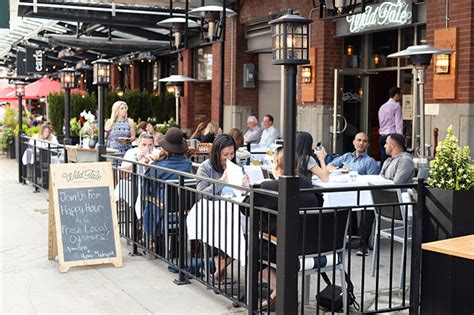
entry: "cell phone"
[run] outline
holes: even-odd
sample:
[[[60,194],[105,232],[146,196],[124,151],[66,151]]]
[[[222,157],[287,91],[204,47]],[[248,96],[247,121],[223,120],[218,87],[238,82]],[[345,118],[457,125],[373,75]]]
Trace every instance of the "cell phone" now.
[[[321,142],[318,142],[316,145],[315,149],[316,151],[320,151],[322,147],[321,144]]]

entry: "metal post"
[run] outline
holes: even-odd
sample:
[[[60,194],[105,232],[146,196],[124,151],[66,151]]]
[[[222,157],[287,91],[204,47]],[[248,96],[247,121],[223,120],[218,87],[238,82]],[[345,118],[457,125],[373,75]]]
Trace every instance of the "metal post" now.
[[[99,142],[97,147],[98,157],[98,161],[106,161],[103,157],[106,153],[105,137],[104,134],[105,134],[104,127],[104,113],[105,91],[105,85],[103,84],[98,84],[98,110],[99,132]]]
[[[18,128],[17,147],[17,157],[18,167],[19,183],[23,183],[22,175],[22,161],[21,163],[22,157],[22,96],[18,94],[18,122],[19,130]]]
[[[420,121],[419,125],[420,131],[420,158],[424,158],[426,156],[425,153],[425,113],[424,94],[425,72],[425,66],[418,66],[417,68],[418,90],[418,94],[420,104],[419,105],[419,115]]]
[[[176,119],[176,123],[179,127],[179,115],[180,117],[179,108],[179,94],[176,90],[175,95],[175,107],[176,115],[175,113]],[[177,87],[176,88],[177,90]]]
[[[410,314],[415,315],[419,314],[420,294],[421,272],[421,259],[422,251],[421,247],[422,241],[422,229],[423,213],[425,209],[426,195],[425,187],[422,179],[419,178],[417,188],[417,205],[413,217],[412,240],[412,253],[411,261],[410,284]]]
[[[279,178],[279,193],[278,206],[279,212],[277,218],[278,241],[277,252],[277,290],[278,294],[277,305],[277,313],[282,314],[296,314],[298,307],[298,298],[297,281],[298,277],[297,256],[297,246],[293,246],[297,243],[298,217],[298,212],[293,209],[298,208],[299,182],[299,178],[295,176],[295,145],[296,123],[296,79],[297,65],[284,65],[286,98],[285,103],[287,117],[285,121],[284,136],[284,175]]]
[[[418,85],[417,81],[418,73],[415,67],[412,71],[414,80],[413,89],[412,110],[412,142],[411,147],[414,151],[415,156],[418,156],[418,134],[419,136],[418,129],[419,124],[418,117]]]
[[[65,97],[65,132],[64,145],[69,145],[71,144],[70,131],[70,93],[71,89],[67,87],[66,86],[64,95]]]
[[[179,258],[178,256],[179,272],[178,279],[174,279],[174,283],[178,285],[189,284],[190,282],[186,277],[184,270],[186,269],[185,250],[186,235],[185,234],[186,229],[185,222],[185,213],[184,215],[185,200],[184,177],[180,175],[179,179],[178,196],[179,217],[178,220],[179,227],[178,244]],[[169,224],[166,221],[165,224]],[[167,211],[167,209],[164,210]]]
[[[221,61],[220,68],[220,88],[219,109],[219,124],[224,130],[224,99],[225,73],[224,69],[225,65],[225,51],[226,29],[226,0],[223,0],[222,21],[221,20],[222,26],[222,36],[221,40],[220,61]]]
[[[333,111],[333,117],[332,138],[332,142],[331,153],[335,153],[336,151],[337,139],[337,135],[336,131],[337,127],[337,119],[338,99],[338,80],[339,78],[338,73],[338,69],[334,69],[334,80]]]
[[[248,293],[247,297],[248,305],[248,314],[253,315],[257,309],[258,299],[258,268],[259,242],[258,238],[259,222],[258,223],[259,217],[254,207],[254,194],[253,189],[250,193],[249,208],[249,243],[248,250],[249,248],[248,271]]]

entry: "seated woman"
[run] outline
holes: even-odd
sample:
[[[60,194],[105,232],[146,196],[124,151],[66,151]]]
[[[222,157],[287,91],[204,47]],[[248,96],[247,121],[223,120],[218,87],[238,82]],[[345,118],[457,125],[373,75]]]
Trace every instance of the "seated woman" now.
[[[250,153],[244,145],[244,139],[242,131],[236,128],[231,128],[233,129],[229,130],[228,134],[232,136],[235,141],[237,146],[236,157],[239,163],[241,163],[249,158],[250,158],[251,154]]]
[[[213,144],[209,159],[203,162],[198,169],[196,175],[207,178],[216,179],[227,182],[227,174],[226,169],[227,159],[235,163],[236,163],[235,157],[236,145],[234,140],[229,134],[222,134],[217,136]],[[217,195],[221,195],[224,185],[220,184],[212,184],[204,180],[197,180],[197,190],[208,193],[211,193]],[[219,255],[220,257],[218,270],[214,274],[215,279],[218,280],[224,275],[226,268],[233,260],[227,256],[224,252],[220,251]],[[242,186],[248,187],[248,177],[244,175]]]
[[[203,133],[206,128],[206,123],[204,122],[200,122],[197,126],[194,132],[193,133],[190,138],[193,139],[197,139],[195,140],[201,141],[203,136]]]
[[[159,132],[155,131],[155,122],[151,121],[148,121],[146,124],[145,131],[153,136],[155,144],[158,144],[158,139],[163,135]]]
[[[158,141],[161,148],[159,154],[158,158],[152,165],[158,166],[178,171],[191,173],[191,161],[185,155],[188,149],[186,141],[183,137],[180,129],[176,128],[169,128],[165,135]],[[145,206],[143,215],[144,219],[144,228],[147,235],[154,237],[162,235],[164,230],[163,218],[164,212],[164,202],[165,186],[163,183],[145,178],[142,190],[144,198],[144,202]],[[145,177],[151,177],[162,181],[178,179],[178,175],[162,170],[151,168],[145,172]]]
[[[29,144],[32,146],[40,147],[42,148],[46,148],[48,147],[48,143],[34,140],[41,140],[48,141],[54,144],[59,144],[59,143],[56,137],[53,133],[52,128],[46,123],[45,123],[40,126],[40,131],[31,138],[30,137]]]
[[[216,136],[217,136],[222,133],[222,131],[216,122],[209,122],[207,125],[206,129],[203,132],[203,136],[202,136],[200,141],[206,143],[213,143]]]
[[[266,180],[253,188],[259,188],[267,190],[278,191],[278,179],[283,173],[284,156],[282,146],[276,150],[274,157],[274,162],[272,166],[272,172],[275,180]],[[273,290],[270,296],[270,301],[262,301],[262,310],[274,309],[276,296],[276,269],[270,266],[266,266],[262,271],[262,276],[265,281],[270,283],[270,288]],[[319,207],[323,205],[323,196],[319,193],[300,193],[298,198],[300,207],[293,210],[298,212],[300,208]],[[254,207],[260,207],[278,211],[278,198],[256,192],[254,195]],[[262,212],[260,226],[262,232],[267,233],[273,236],[277,236],[276,223],[278,217]],[[262,243],[262,248],[260,260],[264,260],[270,263],[276,264],[276,245],[264,240]],[[303,221],[303,216],[300,216],[299,221],[300,227],[299,229],[298,244],[302,244],[302,230],[310,231],[317,225],[314,216],[307,215]],[[308,177],[301,176],[299,182],[300,188],[312,188],[311,180]],[[314,246],[310,241],[306,240],[305,245],[305,251],[309,248]],[[307,228],[302,228],[304,223]]]
[[[327,182],[329,179],[329,172],[326,167],[325,158],[327,154],[324,148],[316,153],[317,155],[314,154],[312,149],[313,143],[313,139],[311,135],[307,132],[297,132],[295,141],[296,151],[296,163],[297,167],[296,171],[298,175],[306,177],[311,180],[312,176],[315,175],[322,181]]]

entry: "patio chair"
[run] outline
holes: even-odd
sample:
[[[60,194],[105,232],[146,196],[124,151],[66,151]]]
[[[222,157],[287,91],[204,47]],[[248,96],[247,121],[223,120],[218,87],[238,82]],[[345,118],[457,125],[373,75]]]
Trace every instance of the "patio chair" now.
[[[309,304],[310,296],[311,274],[317,274],[320,268],[321,273],[335,270],[340,272],[341,286],[343,294],[344,308],[344,313],[347,315],[348,311],[345,307],[348,301],[345,265],[346,251],[346,242],[345,242],[349,224],[349,209],[337,210],[337,215],[335,210],[316,210],[317,213],[306,214],[305,222],[307,226],[306,228],[305,243],[306,247],[303,253],[301,246],[302,241],[300,236],[298,264],[299,268],[298,272],[301,276],[305,276],[305,283],[304,294],[305,304]],[[261,231],[260,238],[277,246],[277,237]],[[276,269],[276,264],[263,260],[263,263],[268,264]],[[322,222],[318,222],[321,218]],[[322,229],[319,231],[320,225]]]
[[[411,221],[405,217],[405,208],[410,206],[396,205],[393,206],[375,206],[375,213],[376,218],[375,223],[375,228],[373,236],[374,242],[374,248],[372,256],[372,276],[375,276],[377,257],[380,251],[380,244],[379,240],[381,236],[388,239],[393,239],[394,241],[402,244],[402,250],[399,285],[400,289],[403,287],[403,275],[406,267],[404,263],[406,254],[406,243],[411,241],[411,229],[412,231]],[[371,191],[374,204],[386,204],[390,203],[395,204],[402,204],[403,202],[400,189],[388,189],[384,190],[375,190]],[[384,228],[380,228],[380,235],[378,234],[381,221],[389,223],[391,225],[393,221],[394,226],[392,235],[392,227]],[[406,233],[407,237],[405,239],[405,229],[407,229]]]

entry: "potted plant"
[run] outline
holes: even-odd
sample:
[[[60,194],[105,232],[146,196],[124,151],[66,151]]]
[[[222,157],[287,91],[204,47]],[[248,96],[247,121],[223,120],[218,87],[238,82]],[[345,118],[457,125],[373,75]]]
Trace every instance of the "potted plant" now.
[[[9,127],[5,127],[4,126],[2,135],[0,139],[0,150],[5,151],[7,151],[7,158],[11,159],[15,159],[16,158],[15,147],[15,134],[13,129]]]
[[[436,155],[435,159],[431,161],[429,177],[427,181],[428,186],[426,202],[427,211],[425,211],[423,226],[423,241],[426,242],[460,236],[474,233],[474,214],[473,210],[474,198],[474,166],[470,157],[470,149],[466,145],[463,149],[458,145],[458,140],[453,133],[452,126],[449,126],[446,138],[440,143],[436,149]]]

